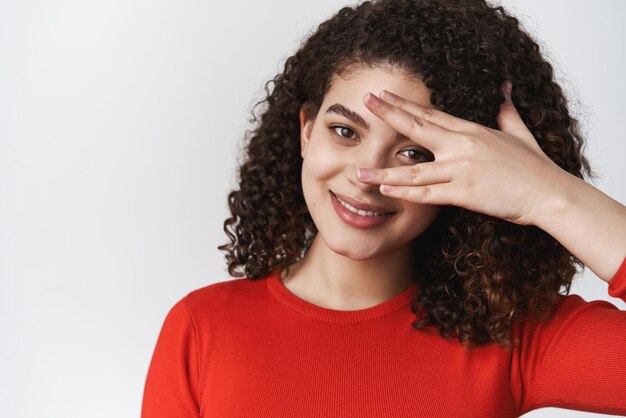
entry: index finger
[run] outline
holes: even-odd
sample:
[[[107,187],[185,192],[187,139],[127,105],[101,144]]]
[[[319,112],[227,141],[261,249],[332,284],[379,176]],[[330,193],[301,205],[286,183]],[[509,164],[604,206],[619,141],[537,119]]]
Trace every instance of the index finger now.
[[[455,131],[464,131],[469,130],[470,126],[473,122],[460,118],[454,116],[432,107],[423,106],[408,100],[387,90],[382,90],[379,94],[379,98],[421,118],[437,124],[447,129]]]
[[[418,115],[413,114],[392,104],[386,102],[380,99],[371,93],[367,93],[364,97],[364,103],[372,113],[396,130],[396,131],[420,145],[426,148],[436,155],[438,150],[444,149],[456,132],[447,129]]]

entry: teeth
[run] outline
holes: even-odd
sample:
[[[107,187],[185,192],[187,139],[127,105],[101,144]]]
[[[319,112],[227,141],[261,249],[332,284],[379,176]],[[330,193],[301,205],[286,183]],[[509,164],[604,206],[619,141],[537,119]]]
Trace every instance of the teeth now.
[[[337,197],[338,201],[345,207],[352,212],[362,216],[383,216],[387,214],[387,213],[360,210],[355,208],[346,202],[342,201],[341,199]]]

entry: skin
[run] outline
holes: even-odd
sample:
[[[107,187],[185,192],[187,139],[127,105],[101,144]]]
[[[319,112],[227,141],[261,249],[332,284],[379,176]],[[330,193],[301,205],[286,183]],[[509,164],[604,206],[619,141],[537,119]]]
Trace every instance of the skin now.
[[[436,217],[442,205],[454,205],[523,225],[534,225],[548,232],[604,281],[610,282],[626,254],[626,207],[591,185],[563,170],[545,155],[517,112],[505,84],[502,89],[505,99],[497,119],[499,129],[493,129],[455,117],[431,107],[430,92],[420,80],[393,68],[379,69],[361,68],[342,78],[337,78],[326,96],[316,120],[309,120],[301,109],[302,185],[308,208],[319,231],[310,250],[283,281],[293,293],[317,305],[340,310],[362,309],[384,302],[410,284],[408,243],[426,229]],[[328,189],[360,200],[398,211],[393,219],[375,229],[359,230],[349,226],[339,219],[332,206]],[[323,113],[329,105],[338,102],[356,111],[371,125],[368,131],[360,130],[344,118]],[[338,145],[328,129],[334,122],[346,126],[356,132],[356,145]],[[397,153],[409,149],[416,145],[431,152],[435,159],[408,163]]]
[[[430,92],[418,78],[409,76],[397,70],[361,68],[335,79],[326,95],[315,119],[307,119],[304,105],[300,113],[301,130],[302,186],[306,204],[319,231],[303,260],[290,266],[290,276],[282,278],[285,286],[299,297],[320,306],[338,310],[356,310],[376,305],[399,293],[412,283],[410,267],[410,241],[420,234],[433,222],[440,211],[440,206],[406,201],[384,196],[377,185],[360,182],[356,175],[358,167],[406,167],[428,161],[420,146],[410,139],[403,136],[368,110],[362,98],[369,91],[385,88],[405,93],[411,100],[424,105],[430,105]],[[329,190],[371,204],[397,211],[385,224],[365,230],[350,226],[340,219],[333,207]],[[334,103],[339,103],[361,115],[369,126],[368,131],[342,115],[325,112]],[[341,130],[338,124],[350,130]]]
[[[364,101],[372,112],[391,126],[434,152],[436,161],[406,168],[374,168],[367,180],[360,171],[359,179],[370,184],[378,184],[383,194],[416,203],[448,204],[497,217],[517,224],[537,226],[551,235],[604,281],[610,283],[626,256],[626,207],[590,184],[562,169],[544,154],[517,111],[505,83],[503,87],[504,100],[497,118],[498,129],[492,129],[424,106],[407,98],[381,91],[379,99],[371,93],[364,96]]]

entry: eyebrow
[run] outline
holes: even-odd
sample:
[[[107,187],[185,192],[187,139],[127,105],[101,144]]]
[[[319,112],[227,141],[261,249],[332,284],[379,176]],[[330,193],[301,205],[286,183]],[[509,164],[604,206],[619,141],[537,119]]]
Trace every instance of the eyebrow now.
[[[335,113],[345,117],[361,127],[366,130],[369,130],[369,125],[361,116],[361,115],[354,111],[339,103],[335,103],[328,108],[325,113]],[[401,141],[409,138],[402,134],[398,133],[395,138]]]
[[[350,120],[354,123],[358,125],[365,130],[369,130],[369,124],[356,112],[351,110],[343,105],[339,103],[335,103],[329,107],[326,111],[326,113],[335,113],[340,115]]]

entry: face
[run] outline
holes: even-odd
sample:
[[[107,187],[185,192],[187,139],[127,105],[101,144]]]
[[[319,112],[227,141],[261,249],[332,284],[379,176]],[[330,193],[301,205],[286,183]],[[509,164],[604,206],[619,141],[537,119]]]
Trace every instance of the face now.
[[[358,168],[385,168],[407,166],[434,160],[431,152],[400,134],[369,111],[363,102],[363,97],[369,92],[376,94],[385,89],[424,106],[430,106],[430,91],[418,78],[409,76],[396,69],[360,68],[335,78],[315,118],[309,119],[304,107],[300,110],[302,170],[302,187],[308,209],[319,233],[328,247],[335,252],[354,259],[362,260],[400,249],[428,228],[438,215],[441,207],[432,205],[418,204],[385,196],[380,193],[378,185],[368,184],[359,181],[356,174]],[[336,195],[353,203],[353,207],[361,205],[373,205],[393,214],[387,216],[371,217],[356,214],[344,208],[336,199]]]

